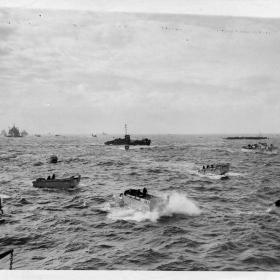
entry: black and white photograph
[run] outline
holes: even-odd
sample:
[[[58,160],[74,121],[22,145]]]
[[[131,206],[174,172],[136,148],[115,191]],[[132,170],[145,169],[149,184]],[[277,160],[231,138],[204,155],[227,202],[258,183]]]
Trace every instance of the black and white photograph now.
[[[228,280],[252,272],[259,279],[276,279],[280,268],[280,2],[273,0],[104,0],[0,0],[0,278],[13,279],[18,271],[29,271],[43,279],[48,272],[57,271],[56,277],[69,280],[83,278],[83,271],[92,279],[97,271],[110,273],[100,279],[133,279],[145,275],[142,279],[196,279],[197,272],[209,279],[211,272],[227,272]]]

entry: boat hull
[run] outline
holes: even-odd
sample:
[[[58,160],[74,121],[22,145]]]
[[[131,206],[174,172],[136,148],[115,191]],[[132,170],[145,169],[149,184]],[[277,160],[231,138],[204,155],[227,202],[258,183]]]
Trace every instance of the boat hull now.
[[[229,172],[230,164],[223,164],[221,165],[216,165],[212,168],[207,168],[199,170],[198,172],[202,174],[213,175],[224,175]]]
[[[157,210],[160,211],[164,209],[166,205],[167,201],[158,197],[153,196],[149,196],[149,199],[147,199],[135,196],[129,195],[123,195],[121,199],[120,200],[120,206],[124,206],[135,210],[144,212]]]
[[[43,178],[40,178],[35,181],[32,182],[34,187],[41,188],[59,188],[64,189],[73,188],[77,186],[79,184],[81,176],[80,175],[78,176],[67,178],[61,179],[47,180]]]
[[[241,151],[242,150],[244,152],[251,152],[256,153],[267,154],[271,155],[278,154],[278,149],[274,149],[270,150],[266,149],[258,149],[260,148],[253,149],[245,148],[247,147],[242,147]]]
[[[149,146],[151,144],[151,140],[146,138],[146,139],[139,140],[135,140],[127,141],[126,139],[122,139],[121,138],[117,139],[113,139],[115,140],[105,142],[105,145],[126,145],[137,146],[135,145]]]

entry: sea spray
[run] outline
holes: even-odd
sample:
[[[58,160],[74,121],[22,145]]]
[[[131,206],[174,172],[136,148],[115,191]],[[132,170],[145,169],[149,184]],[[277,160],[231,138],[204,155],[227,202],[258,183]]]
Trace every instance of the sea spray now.
[[[194,201],[188,198],[184,193],[173,192],[167,197],[169,197],[167,205],[164,211],[164,214],[176,214],[195,215],[199,215],[201,212],[199,208]]]
[[[175,214],[194,215],[200,215],[201,211],[194,201],[188,198],[184,193],[173,192],[171,193],[164,193],[160,196],[165,199],[166,199],[166,203],[165,207],[160,209],[156,209],[153,211],[140,211],[135,209],[129,208],[123,207],[125,208],[113,206],[115,205],[110,203],[110,207],[106,209],[109,209],[108,218],[112,220],[129,220],[139,222],[146,220],[151,220],[149,221],[156,222],[161,216],[171,216]]]
[[[145,212],[133,209],[123,208],[112,208],[109,213],[108,216],[108,218],[115,221],[116,220],[134,221],[139,222],[147,220],[149,220],[153,222],[156,222],[160,216],[160,213],[157,211],[149,212],[151,211],[145,211]]]

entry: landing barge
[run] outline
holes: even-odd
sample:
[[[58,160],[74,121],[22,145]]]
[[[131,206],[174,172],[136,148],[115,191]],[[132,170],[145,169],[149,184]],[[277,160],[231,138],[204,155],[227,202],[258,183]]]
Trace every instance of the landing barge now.
[[[108,141],[103,144],[108,145],[127,145],[125,146],[133,145],[131,146],[142,145],[149,146],[151,144],[151,140],[147,138],[146,138],[139,140],[131,140],[130,136],[127,132],[127,125],[125,125],[125,137],[123,138],[119,138],[109,141]]]
[[[278,148],[276,147],[272,144],[268,145],[267,143],[263,142],[264,143],[261,142],[254,144],[248,144],[247,146],[243,146],[241,150],[245,152],[253,152],[257,153],[272,154],[278,154]]]
[[[204,174],[217,175],[224,175],[229,172],[230,164],[228,163],[225,163],[221,164],[214,164],[202,166],[204,167],[197,172]]]
[[[41,188],[50,188],[67,189],[76,187],[79,184],[81,177],[80,175],[76,176],[73,176],[68,178],[54,179],[49,178],[47,179],[43,178],[39,178],[32,182],[34,187]]]
[[[119,199],[119,203],[121,207],[126,207],[145,212],[148,211],[152,211],[157,210],[161,211],[165,208],[167,204],[169,199],[168,198],[166,199],[149,194],[148,193],[146,188],[143,188],[143,192],[139,189],[131,189],[127,190],[120,194]]]

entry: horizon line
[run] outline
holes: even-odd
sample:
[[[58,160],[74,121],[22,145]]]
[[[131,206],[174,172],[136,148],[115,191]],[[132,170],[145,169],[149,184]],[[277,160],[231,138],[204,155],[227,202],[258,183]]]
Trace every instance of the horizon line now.
[[[208,133],[170,133],[166,132],[168,133],[129,133],[129,135],[151,135],[149,136],[156,135],[184,135],[228,135],[232,136],[233,135],[238,137],[243,136],[250,136],[254,135],[255,136],[260,137],[268,135],[280,135],[280,132],[259,133]],[[51,132],[45,133],[33,132],[31,133],[27,132],[28,134],[27,136],[43,135],[44,136],[84,136],[88,135],[88,136],[92,137],[92,133],[64,133],[60,132],[54,133],[49,133]],[[110,133],[104,132],[104,134],[102,133],[97,133],[93,135],[102,136],[114,136],[125,135],[122,133]]]

